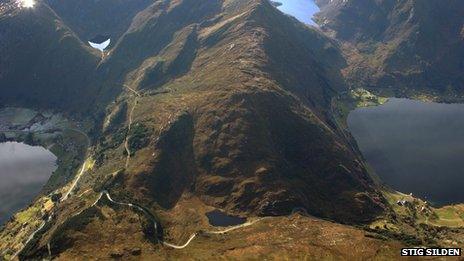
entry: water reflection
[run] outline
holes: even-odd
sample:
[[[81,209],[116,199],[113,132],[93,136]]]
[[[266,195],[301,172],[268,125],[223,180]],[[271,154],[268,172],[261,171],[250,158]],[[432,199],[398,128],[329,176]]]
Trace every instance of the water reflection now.
[[[233,226],[242,224],[246,222],[246,218],[245,218],[229,215],[223,212],[218,210],[216,210],[206,213],[207,218],[208,216],[209,223],[213,226],[218,226],[222,227]]]
[[[11,142],[0,143],[0,224],[6,221],[12,214],[25,207],[38,195],[42,187],[47,181],[52,173],[56,168],[56,156],[47,150],[41,147],[35,147],[20,143]]]
[[[357,109],[350,114],[348,118],[349,127],[367,161],[385,182],[401,192],[412,193],[438,204],[446,204],[460,202],[464,202],[464,191],[461,186],[464,182],[464,162],[462,158],[464,151],[464,105],[427,103],[405,99],[392,99],[387,103],[381,106]]]

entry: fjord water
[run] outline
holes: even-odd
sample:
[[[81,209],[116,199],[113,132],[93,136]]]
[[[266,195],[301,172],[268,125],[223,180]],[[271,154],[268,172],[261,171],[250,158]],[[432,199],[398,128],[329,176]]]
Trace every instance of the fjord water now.
[[[382,106],[355,109],[348,117],[348,125],[359,146],[366,160],[384,182],[393,188],[405,193],[411,193],[438,205],[464,202],[464,159],[464,104],[440,104],[393,98]]]
[[[312,25],[317,25],[312,19],[315,14],[320,11],[319,7],[315,4],[314,0],[276,0],[274,1],[283,4],[277,8],[285,13],[293,16],[300,21],[304,23]]]
[[[41,147],[31,146],[25,144],[13,142],[7,142],[5,143],[0,143],[0,225],[9,219],[14,213],[27,206],[38,194],[53,172],[56,168],[56,156],[49,151]]]

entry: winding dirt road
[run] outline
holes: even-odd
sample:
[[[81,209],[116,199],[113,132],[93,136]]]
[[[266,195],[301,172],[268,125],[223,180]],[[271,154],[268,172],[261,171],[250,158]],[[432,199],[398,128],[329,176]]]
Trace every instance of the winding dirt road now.
[[[55,213],[51,212],[48,217],[47,220],[43,221],[39,227],[35,230],[33,232],[28,238],[20,249],[12,256],[11,260],[15,259],[24,248],[34,239],[35,235],[41,231],[45,226],[47,223],[51,221],[54,214]],[[70,195],[78,183],[83,174],[85,173],[86,167],[87,162],[85,160],[78,174],[75,178],[70,188],[60,200],[60,202],[62,202],[68,199]],[[90,139],[88,135],[82,131],[77,129],[72,128],[68,128],[68,130],[74,131],[79,133],[85,137],[86,138],[87,146],[88,148],[90,145]]]
[[[134,94],[135,94],[134,100],[134,104],[129,114],[129,121],[127,134],[124,142],[124,146],[127,154],[125,166],[126,170],[127,169],[129,165],[131,156],[131,152],[129,146],[129,133],[130,133],[133,121],[133,113],[138,103],[138,98],[142,96],[139,92],[130,87],[126,85],[123,86],[126,88]]]
[[[78,174],[75,178],[71,186],[67,192],[65,193],[61,199],[61,203],[62,202],[68,199],[69,196],[72,192],[78,183],[80,179],[85,172],[87,166],[87,162],[85,160],[84,162],[79,173]]]
[[[104,195],[111,203],[136,209],[146,214],[153,223],[156,231],[158,230],[158,221],[154,218],[155,216],[145,208],[136,204],[116,201],[111,196],[108,191],[102,191],[99,195],[95,202],[90,207],[95,207]],[[129,145],[129,133],[131,129],[133,121],[133,114],[138,102],[138,98],[142,96],[139,92],[126,85],[123,85],[135,95],[134,100],[134,104],[130,112],[128,130],[124,144],[127,154],[125,167],[128,168],[131,156]],[[87,161],[85,161],[82,166],[78,174],[75,178],[71,186],[61,199],[60,202],[66,201],[69,197],[85,172],[87,167]],[[240,225],[230,227],[222,230],[212,231],[204,231],[201,233],[210,234],[224,234],[234,230],[250,226],[264,219],[264,218],[253,220]],[[54,213],[52,212],[46,221],[43,221],[39,228],[32,233],[24,244],[22,248],[17,251],[12,258],[12,259],[16,258],[23,249],[34,239],[35,235],[43,229],[47,223],[51,221]],[[161,243],[165,246],[176,249],[182,249],[187,247],[199,234],[197,231],[196,233],[192,234],[185,244],[179,245],[174,244],[160,240]],[[89,144],[90,144],[90,140],[86,133],[76,129],[70,129],[80,133],[86,137]],[[82,213],[85,209],[74,215],[72,216],[76,216]]]
[[[105,195],[109,201],[115,204],[125,206],[132,208],[136,208],[146,214],[154,224],[156,231],[158,227],[158,220],[154,219],[154,215],[145,208],[136,204],[116,201],[111,197],[108,191],[104,191],[100,193],[100,194],[97,200],[92,206],[95,206],[101,199]],[[260,218],[255,220],[246,222],[246,223],[235,226],[230,227],[222,230],[212,231],[204,231],[201,233],[208,234],[224,234],[235,230],[253,225],[258,222],[263,220],[266,218]],[[170,247],[176,249],[182,249],[187,247],[201,232],[197,232],[192,234],[185,244],[179,245],[173,244],[162,240],[158,240],[165,246]]]

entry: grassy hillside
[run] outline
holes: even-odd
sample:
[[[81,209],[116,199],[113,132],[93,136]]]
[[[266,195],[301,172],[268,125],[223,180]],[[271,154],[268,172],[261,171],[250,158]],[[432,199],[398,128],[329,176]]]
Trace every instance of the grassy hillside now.
[[[138,101],[134,114],[134,122],[148,129],[147,135],[151,136],[139,152],[135,152],[125,176],[127,189],[147,202],[154,201],[166,208],[172,208],[183,193],[189,191],[202,196],[207,203],[235,211],[265,215],[289,214],[293,208],[302,206],[312,213],[346,222],[358,222],[376,215],[381,209],[382,199],[375,191],[363,166],[357,162],[357,156],[329,124],[328,106],[332,95],[345,86],[336,68],[344,63],[335,44],[320,34],[282,15],[266,1],[235,1],[223,3],[222,10],[214,5],[194,6],[192,1],[174,1],[167,5],[159,5],[162,12],[149,8],[153,15],[143,23],[135,23],[107,60],[105,66],[116,67],[127,56],[135,58],[123,66],[140,66],[129,73],[125,84],[135,89],[144,89],[152,75],[167,77],[164,81],[151,83],[152,88],[168,92],[143,95]],[[161,26],[172,17],[186,17],[173,26]],[[185,64],[176,65],[176,61],[185,61],[185,53],[189,53],[190,66],[185,69]],[[140,42],[145,46],[152,41],[151,47],[133,48],[130,42]],[[290,46],[285,53],[276,46]],[[110,150],[100,152],[111,156],[114,152]],[[199,8],[192,18],[191,8]],[[109,156],[108,162],[116,160]],[[211,19],[207,23],[201,19]],[[137,57],[144,58],[140,63]]]
[[[332,35],[345,44],[345,53],[350,61],[350,65],[345,72],[350,82],[357,87],[396,89],[434,90],[446,95],[462,94],[463,88],[463,78],[464,40],[463,42],[464,4],[461,0],[435,1],[431,0],[421,1],[404,0],[398,1],[389,0],[373,1],[356,0],[352,1],[340,1],[327,2],[319,1],[323,11],[317,16],[323,30]]]

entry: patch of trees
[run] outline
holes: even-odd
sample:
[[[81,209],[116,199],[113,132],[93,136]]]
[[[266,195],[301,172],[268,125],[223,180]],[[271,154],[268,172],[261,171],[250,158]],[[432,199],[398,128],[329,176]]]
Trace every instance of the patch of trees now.
[[[144,147],[148,145],[150,140],[149,139],[150,135],[149,134],[149,130],[146,126],[142,125],[144,124],[136,123],[131,130],[128,135],[129,135],[128,143],[130,151],[133,152],[139,150]]]
[[[0,133],[0,143],[5,142],[7,141],[7,137],[6,137],[5,133]]]

